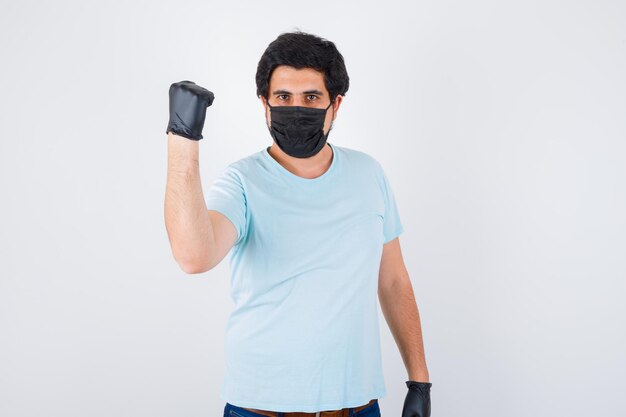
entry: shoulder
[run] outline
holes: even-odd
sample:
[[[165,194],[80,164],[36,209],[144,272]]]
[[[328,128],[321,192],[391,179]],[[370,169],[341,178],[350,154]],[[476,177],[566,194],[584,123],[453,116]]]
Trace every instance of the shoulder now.
[[[259,163],[262,156],[261,151],[257,151],[230,163],[224,168],[224,172],[231,175],[236,175],[242,181],[256,174],[255,171],[259,169],[260,163]]]
[[[350,164],[357,165],[361,168],[366,168],[375,171],[380,171],[382,167],[378,160],[370,154],[363,151],[337,145],[333,145],[337,151],[342,153],[343,159],[347,161]]]

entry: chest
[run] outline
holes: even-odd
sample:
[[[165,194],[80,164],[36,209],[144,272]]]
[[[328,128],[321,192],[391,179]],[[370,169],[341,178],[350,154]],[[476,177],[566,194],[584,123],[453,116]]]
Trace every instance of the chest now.
[[[384,200],[380,188],[373,178],[359,177],[357,178],[338,178],[321,186],[311,187],[286,184],[276,184],[272,187],[267,186],[249,189],[248,196],[248,209],[250,213],[249,236],[249,244],[261,246],[278,257],[285,256],[305,256],[315,253],[331,257],[343,256],[356,249],[371,249],[375,251],[382,243],[383,237]]]

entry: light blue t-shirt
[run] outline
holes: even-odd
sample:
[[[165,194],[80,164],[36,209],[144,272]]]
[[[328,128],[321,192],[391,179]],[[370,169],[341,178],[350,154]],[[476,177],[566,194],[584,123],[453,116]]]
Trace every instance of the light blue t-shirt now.
[[[371,399],[383,397],[386,393],[382,369],[377,302],[378,275],[383,245],[403,232],[392,190],[380,163],[367,153],[327,143],[334,150],[331,165],[323,175],[311,180],[295,175],[281,165],[264,149],[228,165],[213,182],[205,197],[208,209],[219,211],[231,220],[239,237],[228,255],[231,269],[231,296],[235,305],[227,323],[225,343],[226,371],[220,395],[225,402],[242,407],[285,412],[312,412],[364,405]]]

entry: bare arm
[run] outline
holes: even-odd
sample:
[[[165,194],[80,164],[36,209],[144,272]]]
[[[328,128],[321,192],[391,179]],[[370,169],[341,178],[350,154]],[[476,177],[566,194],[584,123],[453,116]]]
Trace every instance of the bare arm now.
[[[411,282],[403,261],[399,240],[397,237],[384,245],[379,275],[378,295],[382,311],[397,345],[406,368],[409,380],[423,382],[429,382],[429,373],[426,364],[419,312],[416,303]]]
[[[219,212],[207,209],[203,194],[199,172],[199,142],[168,132],[168,165],[164,212],[166,228],[173,256],[183,271],[190,274],[205,272],[217,265],[225,256],[236,241],[237,233],[233,224],[223,215]]]

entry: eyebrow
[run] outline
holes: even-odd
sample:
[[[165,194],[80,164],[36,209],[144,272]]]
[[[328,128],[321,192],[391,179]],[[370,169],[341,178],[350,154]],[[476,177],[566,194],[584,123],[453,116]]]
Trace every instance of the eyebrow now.
[[[319,90],[315,89],[311,90],[308,90],[301,93],[302,94],[304,95],[311,94],[323,95],[323,92]],[[282,89],[274,90],[272,94],[292,94],[290,91]]]

